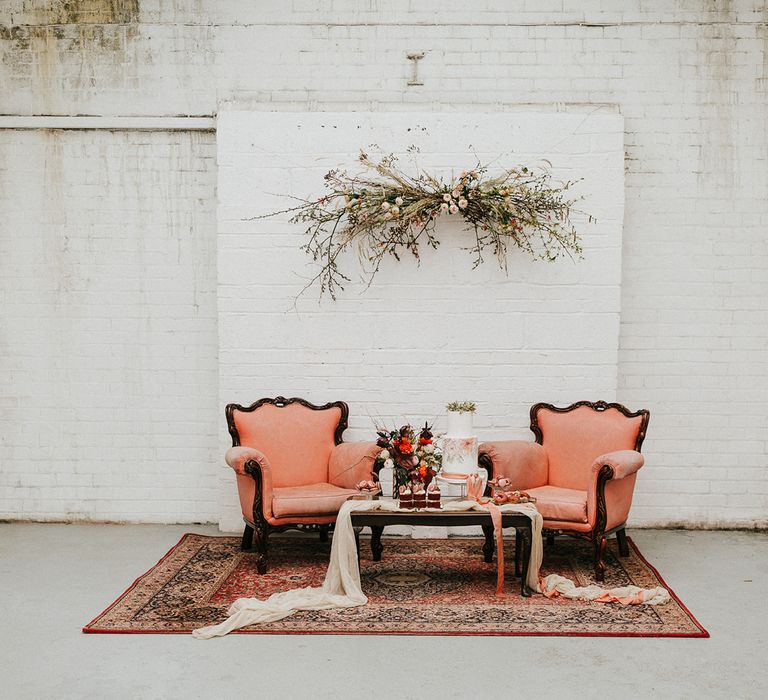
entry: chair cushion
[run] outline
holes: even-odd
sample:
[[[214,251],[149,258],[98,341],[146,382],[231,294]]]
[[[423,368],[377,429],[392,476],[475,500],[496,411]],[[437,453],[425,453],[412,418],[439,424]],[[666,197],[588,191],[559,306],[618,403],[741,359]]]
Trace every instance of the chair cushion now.
[[[549,463],[548,483],[555,486],[586,491],[591,481],[591,469],[593,462],[599,455],[620,450],[634,450],[643,416],[628,418],[615,408],[598,411],[588,406],[581,406],[571,411],[560,413],[542,408],[537,414]]]
[[[283,518],[295,516],[328,515],[336,515],[342,504],[348,497],[357,493],[355,489],[345,489],[326,483],[316,483],[311,485],[277,488],[273,488],[272,512],[275,518]]]
[[[328,469],[330,454],[335,444],[334,434],[342,414],[338,407],[321,410],[315,410],[296,403],[283,406],[265,404],[251,412],[235,411],[233,415],[239,436],[241,445],[256,448],[266,455],[272,470],[274,487],[303,486],[328,480]]]
[[[544,519],[550,520],[587,523],[587,492],[579,490],[547,485],[526,490],[529,494],[537,499],[536,506]]]

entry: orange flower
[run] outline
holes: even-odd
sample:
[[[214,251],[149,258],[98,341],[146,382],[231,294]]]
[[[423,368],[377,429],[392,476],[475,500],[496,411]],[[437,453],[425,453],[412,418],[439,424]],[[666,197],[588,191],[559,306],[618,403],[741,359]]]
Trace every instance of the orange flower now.
[[[401,440],[399,447],[400,452],[404,454],[411,454],[413,451],[413,446],[406,440]]]
[[[432,439],[428,438],[419,438],[419,443],[422,445],[432,444]]]
[[[426,466],[421,466],[418,471],[419,471],[419,475],[423,478],[426,477],[426,476],[428,469]]]

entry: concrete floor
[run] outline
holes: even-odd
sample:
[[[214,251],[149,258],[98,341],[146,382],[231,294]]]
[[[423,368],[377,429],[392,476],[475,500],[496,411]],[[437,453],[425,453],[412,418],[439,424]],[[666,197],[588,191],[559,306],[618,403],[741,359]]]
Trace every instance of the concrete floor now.
[[[137,576],[153,565],[187,531],[217,534],[211,527],[2,524],[0,528],[0,697],[9,700],[28,698],[244,698],[466,698],[519,697],[532,692],[536,698],[768,698],[768,585],[768,533],[664,531],[640,530],[631,533],[643,552],[713,636],[709,639],[447,637],[235,636],[204,642],[184,636],[146,635],[83,635],[79,628],[111,602]]]

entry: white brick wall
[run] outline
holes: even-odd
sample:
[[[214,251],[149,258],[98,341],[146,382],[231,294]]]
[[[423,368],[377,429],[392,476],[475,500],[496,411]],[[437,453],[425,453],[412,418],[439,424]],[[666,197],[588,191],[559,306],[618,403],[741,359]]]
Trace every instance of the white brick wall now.
[[[219,459],[214,440],[219,418],[216,408],[216,322],[214,216],[214,134],[208,133],[37,131],[0,131],[0,299],[2,303],[0,425],[0,518],[121,520],[171,522],[210,521],[216,514],[215,481]]]
[[[480,0],[469,5],[424,0],[420,3],[295,0],[290,3],[198,2],[188,6],[155,1],[87,3],[90,13],[64,12],[62,4],[11,0],[0,7],[0,114],[215,114],[221,100],[251,101],[261,109],[392,111],[492,111],[504,105],[567,103],[615,103],[625,120],[626,179],[618,397],[629,405],[650,407],[653,419],[645,450],[648,460],[637,489],[633,519],[637,523],[765,524],[768,510],[768,401],[766,298],[768,291],[768,252],[764,241],[768,187],[764,3],[753,0],[716,3],[660,0],[614,0],[502,3]],[[407,88],[409,51],[427,51],[419,70],[425,85]],[[27,224],[13,232],[15,246],[28,238]],[[164,169],[170,173],[179,166],[168,157]],[[40,187],[40,175],[30,174],[28,184]],[[55,391],[80,394],[78,384]],[[508,428],[517,430],[525,419],[519,416]],[[216,430],[222,435],[222,420],[215,412]],[[0,192],[6,210],[9,189]],[[22,512],[16,500],[10,514]]]

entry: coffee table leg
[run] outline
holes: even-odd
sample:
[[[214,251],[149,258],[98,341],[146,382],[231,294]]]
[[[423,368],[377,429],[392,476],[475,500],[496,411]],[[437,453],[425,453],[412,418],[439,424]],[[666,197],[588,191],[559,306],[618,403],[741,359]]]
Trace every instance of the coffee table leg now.
[[[495,549],[494,530],[493,525],[484,525],[482,527],[485,539],[482,549],[484,557],[484,561],[487,563],[492,563]]]
[[[521,588],[521,595],[525,597],[530,597],[531,593],[527,585],[527,580],[532,543],[532,533],[530,527],[524,528],[519,531],[522,536],[522,552],[523,560],[522,565]]]
[[[374,561],[380,561],[383,550],[383,546],[381,542],[381,539],[384,528],[383,526],[375,526],[371,525],[371,546],[372,556]]]
[[[515,564],[514,573],[515,577],[521,577],[520,565],[521,553],[522,537],[522,532],[521,528],[515,528]]]

